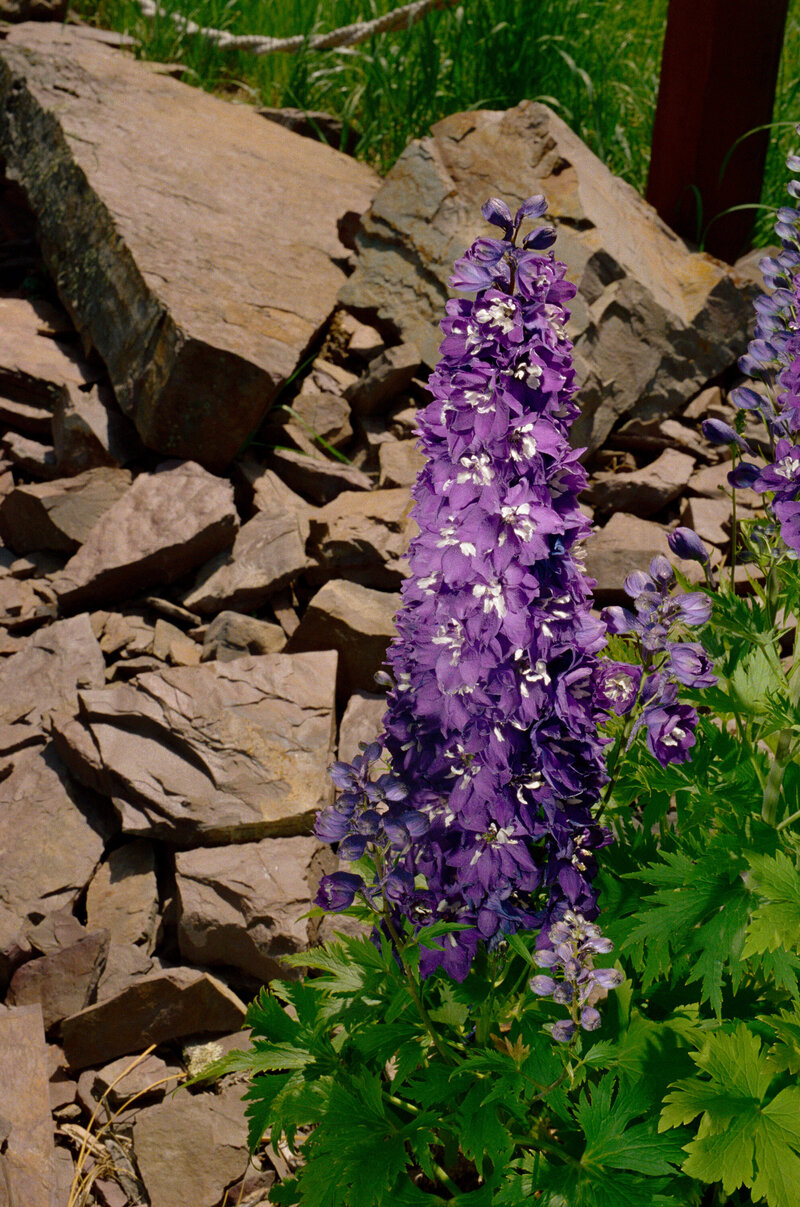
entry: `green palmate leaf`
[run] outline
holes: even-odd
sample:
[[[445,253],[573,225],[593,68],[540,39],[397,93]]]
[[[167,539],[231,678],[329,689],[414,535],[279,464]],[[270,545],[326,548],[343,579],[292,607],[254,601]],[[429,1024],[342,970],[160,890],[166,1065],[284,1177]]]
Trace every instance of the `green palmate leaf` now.
[[[778,852],[774,857],[750,852],[746,857],[751,869],[750,885],[762,900],[762,904],[757,907],[748,926],[743,957],[783,948],[792,952],[800,943],[800,877],[794,864],[785,854]]]
[[[696,1137],[683,1147],[688,1154],[682,1167],[687,1174],[708,1183],[721,1182],[727,1195],[744,1186],[752,1191],[754,1200],[765,1199],[770,1207],[797,1207],[800,1182],[800,1087],[789,1087],[770,1094],[776,1068],[757,1037],[743,1023],[731,1034],[720,1033],[709,1036],[702,1050],[693,1057],[703,1078],[680,1080],[666,1097],[659,1126],[661,1131],[691,1122],[700,1116]]]
[[[249,1006],[246,1013],[245,1026],[250,1028],[254,1036],[261,1036],[273,1042],[294,1042],[300,1034],[300,1024],[289,1016],[268,988],[264,987]],[[280,983],[273,983],[273,990],[280,988]]]
[[[790,1009],[783,1010],[778,1015],[761,1015],[758,1020],[767,1025],[773,1033],[776,1041],[769,1050],[770,1060],[776,1072],[788,1072],[796,1077],[800,1072],[800,1006],[795,1002]]]
[[[471,1087],[461,1099],[454,1117],[457,1123],[460,1146],[463,1153],[474,1161],[480,1173],[485,1173],[487,1160],[494,1166],[503,1165],[510,1157],[514,1147],[507,1129],[499,1117],[499,1107],[497,1103],[487,1101],[493,1087],[491,1082],[480,1081]]]
[[[785,680],[775,654],[771,647],[763,645],[754,648],[736,664],[729,677],[730,690],[736,701],[738,712],[754,716],[764,716],[769,706],[769,697],[785,690]]]

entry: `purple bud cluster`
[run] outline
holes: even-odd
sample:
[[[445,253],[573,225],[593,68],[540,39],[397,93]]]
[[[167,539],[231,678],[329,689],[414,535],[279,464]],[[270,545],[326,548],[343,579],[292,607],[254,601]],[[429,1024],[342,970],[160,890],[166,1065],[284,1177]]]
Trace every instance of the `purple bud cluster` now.
[[[624,590],[633,601],[633,610],[616,606],[605,609],[603,615],[610,633],[632,635],[637,639],[642,668],[618,664],[608,664],[618,670],[622,666],[629,675],[640,675],[628,707],[615,708],[619,714],[629,711],[637,701],[643,708],[630,737],[644,725],[649,750],[662,766],[689,760],[699,716],[693,707],[679,703],[680,686],[698,689],[710,686],[717,682],[710,659],[700,643],[682,640],[684,628],[703,626],[711,615],[711,599],[703,593],[675,591],[675,572],[666,558],[659,555],[650,562],[649,573],[635,571],[625,579]],[[676,546],[693,551],[697,558],[701,544],[694,533],[684,530]]]
[[[569,909],[549,930],[547,937],[551,946],[543,946],[536,951],[534,958],[538,967],[548,969],[547,973],[534,976],[529,982],[530,990],[539,997],[551,997],[554,1002],[569,1007],[570,1017],[546,1026],[552,1037],[557,1042],[568,1042],[579,1028],[588,1031],[595,1031],[601,1025],[601,1017],[593,1003],[621,984],[624,978],[622,972],[615,969],[594,969],[593,956],[613,951],[613,943],[602,934],[599,928]]]
[[[779,525],[782,538],[787,547],[800,554],[800,424],[800,206],[778,209],[775,230],[782,247],[777,256],[763,258],[760,263],[768,292],[755,300],[756,330],[746,354],[738,361],[742,372],[752,377],[757,388],[742,386],[730,396],[740,410],[760,417],[766,427],[768,452],[765,466],[743,460],[728,476],[734,488],[750,488],[769,496],[768,505]],[[753,449],[733,429],[710,419],[702,425],[707,437],[733,446],[747,455],[753,455]],[[800,198],[800,180],[791,180],[788,186],[789,195],[796,201]],[[800,173],[800,156],[791,155],[786,162],[791,173]]]
[[[437,921],[459,924],[435,948],[423,947],[423,975],[440,964],[456,979],[465,977],[480,939],[495,944],[503,933],[540,924],[571,907],[592,916],[594,851],[608,839],[590,816],[606,778],[597,726],[604,704],[599,698],[597,654],[606,641],[603,626],[590,615],[591,585],[582,566],[582,543],[591,526],[576,502],[587,476],[567,438],[577,410],[565,305],[576,291],[548,248],[555,236],[550,227],[534,229],[516,246],[522,220],[542,217],[547,203],[534,196],[512,216],[505,203],[493,199],[482,211],[502,237],[478,239],[455,267],[453,287],[476,294],[475,300],[448,300],[440,362],[429,382],[433,400],[418,419],[426,463],[413,490],[419,534],[410,546],[410,571],[388,660],[394,681],[384,722],[386,746],[393,771],[408,791],[402,809],[424,818],[425,833],[412,833],[410,849],[397,862],[408,873],[408,890],[396,904],[421,930]]]

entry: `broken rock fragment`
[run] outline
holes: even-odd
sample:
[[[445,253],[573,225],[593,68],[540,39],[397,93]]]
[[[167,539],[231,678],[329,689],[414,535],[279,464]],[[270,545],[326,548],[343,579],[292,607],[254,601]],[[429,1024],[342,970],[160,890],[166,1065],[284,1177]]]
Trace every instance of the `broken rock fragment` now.
[[[158,837],[180,846],[253,840],[272,834],[293,834],[309,829],[315,811],[329,802],[332,790],[326,771],[333,748],[336,653],[328,650],[314,654],[275,654],[139,674],[133,681],[81,694],[79,718],[59,717],[54,723],[56,740],[64,760],[82,782],[112,798],[126,833]]]
[[[21,722],[34,726],[44,725],[54,710],[73,712],[77,709],[77,693],[80,688],[102,686],[105,678],[105,665],[101,649],[94,635],[88,615],[84,613],[52,624],[28,639],[18,652],[0,663],[0,721],[8,723]]]
[[[76,476],[39,484],[19,485],[0,502],[0,537],[18,553],[47,550],[72,554],[83,544],[95,524],[130,488],[132,479],[128,470],[96,467]]]

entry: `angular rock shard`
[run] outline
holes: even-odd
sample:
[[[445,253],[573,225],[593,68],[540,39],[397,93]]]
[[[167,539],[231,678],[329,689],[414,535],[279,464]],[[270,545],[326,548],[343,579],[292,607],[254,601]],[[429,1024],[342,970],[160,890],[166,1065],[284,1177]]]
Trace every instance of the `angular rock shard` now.
[[[174,581],[198,566],[207,559],[231,545],[239,525],[230,484],[192,462],[169,461],[161,464],[153,474],[141,474],[130,488],[95,524],[83,545],[53,582],[62,610],[73,611],[87,603],[94,605],[116,600]]]
[[[57,744],[64,760],[81,781],[112,798],[126,833],[158,837],[180,846],[253,840],[272,834],[294,834],[309,830],[315,811],[329,802],[332,789],[326,770],[333,751],[335,652],[295,655],[275,654],[139,674],[136,681],[82,694],[79,720],[55,719]]]
[[[93,526],[109,508],[121,498],[131,485],[131,476],[126,470],[110,468],[96,468],[71,477],[40,484],[18,486],[0,502],[0,537],[18,553],[45,550],[73,554],[87,538]]]
[[[0,1146],[0,1200],[12,1207],[17,1204],[27,1207],[52,1207],[58,1202],[56,1177],[53,1122],[50,1112],[46,1047],[40,1007],[26,1006],[0,1012],[0,1084],[3,1088],[2,1125],[5,1136]]]
[[[77,707],[77,693],[80,688],[102,686],[105,681],[105,665],[101,649],[94,635],[88,615],[84,613],[50,625],[37,635],[29,639],[21,650],[0,663],[0,722],[10,723],[21,722],[34,726],[45,724],[54,710],[74,712]]]
[[[691,253],[629,185],[612,175],[555,114],[542,104],[525,101],[506,112],[480,111],[453,115],[434,125],[432,137],[410,143],[390,172],[361,227],[357,268],[340,291],[340,302],[362,317],[375,316],[417,345],[426,363],[435,365],[440,335],[437,324],[443,313],[452,263],[480,232],[474,222],[490,191],[512,206],[536,192],[547,196],[550,216],[558,229],[557,255],[568,264],[568,277],[578,285],[569,332],[575,343],[583,413],[573,426],[573,443],[597,449],[618,418],[627,413],[664,416],[674,413],[709,380],[735,361],[748,341],[752,287],[705,254]]]
[[[0,49],[0,151],[22,186],[38,219],[43,254],[71,316],[105,361],[119,404],[133,419],[146,446],[220,468],[235,455],[330,314],[344,274],[336,221],[348,211],[364,212],[379,182],[369,167],[263,120],[248,106],[232,105],[167,77],[104,45],[93,30],[75,26],[53,28],[28,25],[12,30]]]

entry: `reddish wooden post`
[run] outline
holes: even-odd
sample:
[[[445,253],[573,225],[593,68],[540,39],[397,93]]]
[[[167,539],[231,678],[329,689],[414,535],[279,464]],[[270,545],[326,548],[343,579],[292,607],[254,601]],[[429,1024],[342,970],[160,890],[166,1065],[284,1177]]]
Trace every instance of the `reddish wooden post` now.
[[[702,202],[701,231],[713,217],[732,206],[759,202],[770,132],[766,130],[750,136],[734,149],[720,180],[721,169],[737,138],[771,120],[788,0],[669,0],[668,14],[646,197],[668,224],[686,240],[698,240],[698,189]],[[746,210],[719,218],[708,230],[705,250],[730,263],[746,251],[756,211]]]

